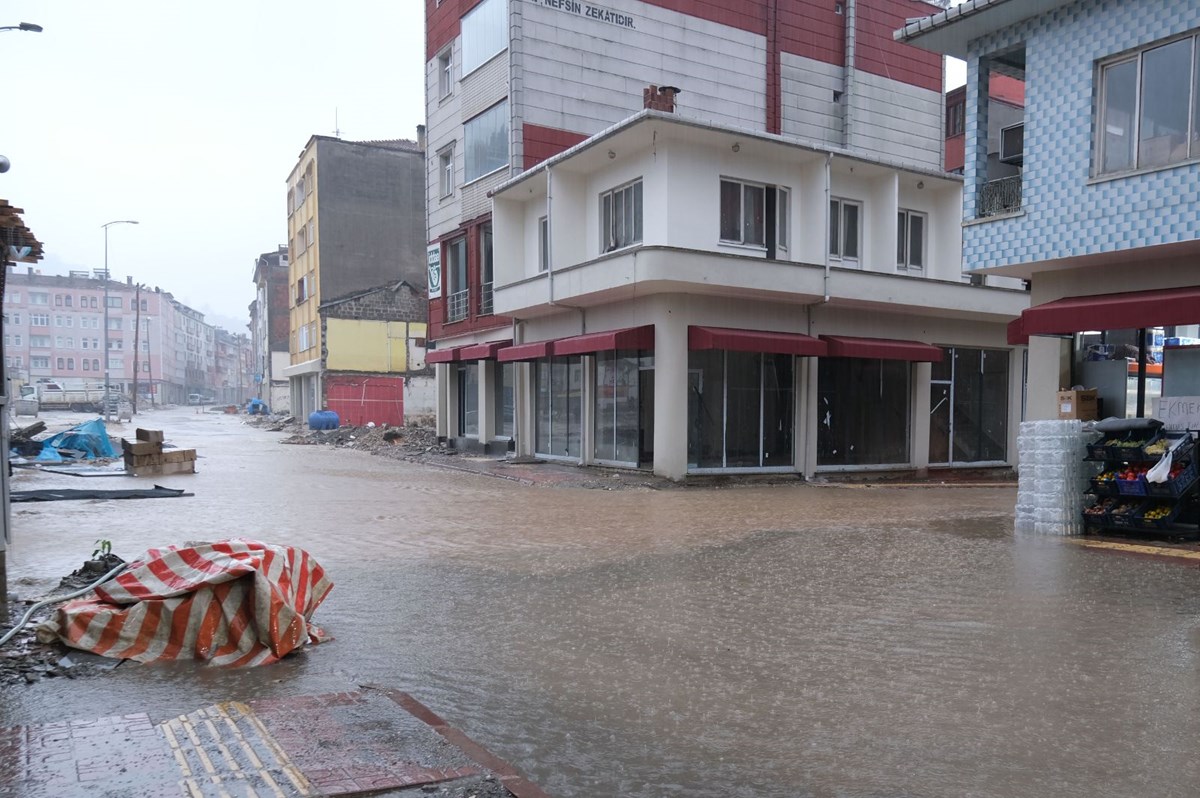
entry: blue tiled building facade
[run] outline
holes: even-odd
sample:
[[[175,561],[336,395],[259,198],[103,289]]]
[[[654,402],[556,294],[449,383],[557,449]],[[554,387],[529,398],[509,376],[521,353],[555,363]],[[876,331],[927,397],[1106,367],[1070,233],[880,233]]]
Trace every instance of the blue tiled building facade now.
[[[1099,101],[1097,80],[1106,59],[1200,28],[1200,4],[1192,0],[1082,0],[970,41],[968,55],[968,104],[964,204],[964,269],[976,270],[1085,256],[1194,240],[1200,230],[1200,164],[1195,159],[1160,168],[1110,175],[1098,174],[1095,136]],[[1026,97],[1023,170],[1018,213],[977,221],[979,193],[987,180],[987,72],[1002,59],[996,55],[1024,49]]]

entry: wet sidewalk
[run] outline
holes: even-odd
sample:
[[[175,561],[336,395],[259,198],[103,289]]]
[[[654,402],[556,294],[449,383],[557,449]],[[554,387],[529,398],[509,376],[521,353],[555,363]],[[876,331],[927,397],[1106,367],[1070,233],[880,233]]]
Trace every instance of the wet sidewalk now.
[[[226,701],[157,723],[145,713],[0,728],[0,794],[22,798],[81,798],[98,795],[155,798],[204,798],[222,796],[275,796],[434,795],[485,798],[549,798],[541,789],[406,693],[381,688],[361,691],[243,702]]]

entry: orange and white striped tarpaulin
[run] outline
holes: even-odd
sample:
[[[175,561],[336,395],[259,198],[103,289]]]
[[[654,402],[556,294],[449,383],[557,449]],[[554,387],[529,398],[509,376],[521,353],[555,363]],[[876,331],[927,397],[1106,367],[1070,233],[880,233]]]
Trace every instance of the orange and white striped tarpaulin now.
[[[250,666],[271,663],[308,642],[321,642],[326,635],[309,620],[333,586],[320,565],[306,552],[295,547],[277,546],[251,540],[236,539],[213,543],[152,549],[131,564],[127,570],[86,596],[63,604],[53,619],[39,628],[39,638],[45,642],[57,638],[70,646],[110,657],[147,662],[198,658],[222,666]]]

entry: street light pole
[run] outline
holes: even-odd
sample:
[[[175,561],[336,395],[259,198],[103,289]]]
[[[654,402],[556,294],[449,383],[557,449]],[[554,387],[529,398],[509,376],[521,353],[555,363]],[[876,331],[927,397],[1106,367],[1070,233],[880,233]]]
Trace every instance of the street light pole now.
[[[104,327],[104,414],[106,423],[111,419],[110,408],[110,367],[109,314],[109,286],[110,278],[108,262],[108,230],[110,226],[117,224],[139,224],[134,220],[115,220],[103,224],[104,234],[104,309],[103,313]]]

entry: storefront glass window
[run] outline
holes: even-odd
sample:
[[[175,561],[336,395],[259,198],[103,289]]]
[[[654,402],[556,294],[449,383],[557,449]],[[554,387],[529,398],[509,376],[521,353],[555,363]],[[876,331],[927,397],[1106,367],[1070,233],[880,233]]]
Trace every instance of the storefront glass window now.
[[[550,456],[579,458],[581,453],[581,440],[583,373],[582,357],[570,357],[542,359],[535,362],[537,392],[536,403],[537,432],[535,446],[537,453]]]
[[[642,375],[639,352],[631,350],[597,352],[595,356],[596,388],[595,403],[595,459],[633,465],[639,464],[642,439],[641,420],[643,414],[642,399],[640,387]]]
[[[689,465],[693,468],[758,468],[790,466],[793,462],[794,400],[794,359],[789,355],[700,350],[689,353]]]
[[[459,366],[458,375],[459,434],[465,436],[478,436],[479,432],[478,405],[478,368],[476,364],[471,363]]]
[[[960,347],[949,347],[942,361],[932,364],[930,415],[930,462],[936,464],[1005,461],[1007,454],[1008,418],[1008,385],[1009,353],[1005,350],[984,350]]]
[[[514,395],[515,363],[497,363],[495,367],[495,377],[494,381],[495,389],[495,414],[496,436],[513,438],[514,430]]]
[[[910,363],[906,361],[847,358],[821,358],[818,367],[818,466],[907,464],[910,460],[909,449]]]

